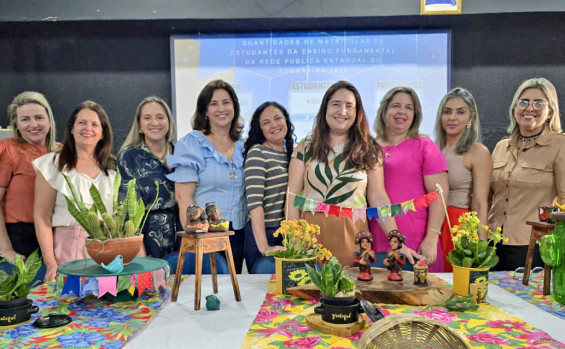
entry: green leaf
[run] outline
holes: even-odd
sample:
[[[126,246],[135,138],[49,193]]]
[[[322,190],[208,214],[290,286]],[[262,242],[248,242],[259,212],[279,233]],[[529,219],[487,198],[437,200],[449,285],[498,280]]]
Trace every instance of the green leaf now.
[[[116,176],[114,180],[114,185],[113,204],[113,210],[115,213],[118,207],[118,203],[119,189],[121,185],[121,174],[118,166]]]
[[[331,184],[333,180],[333,175],[329,165],[324,165],[324,169],[326,177],[328,178],[328,183]]]
[[[462,261],[462,267],[471,268],[473,264],[474,259],[469,257],[464,257]]]
[[[332,204],[336,205],[341,203],[343,202],[353,195],[353,194],[356,190],[356,188],[355,188],[350,191],[346,193],[336,197],[330,198],[326,198],[326,200],[324,202],[328,204]]]
[[[334,159],[333,164],[335,172],[339,174],[340,172],[340,168],[339,170],[340,164],[344,161],[343,154],[339,153]]]
[[[316,177],[326,188],[328,185],[328,184],[325,179],[321,172],[320,168],[320,164],[318,164],[315,166],[315,170],[314,172],[316,176]]]
[[[101,195],[97,188],[94,184],[92,184],[89,189],[89,191],[94,203],[93,207],[97,207],[96,208],[101,215],[108,212],[107,211],[103,201],[101,197]]]
[[[317,192],[324,198],[325,196],[324,192],[323,192],[319,189],[311,182],[308,173],[307,175],[307,181],[311,188],[315,190]]]

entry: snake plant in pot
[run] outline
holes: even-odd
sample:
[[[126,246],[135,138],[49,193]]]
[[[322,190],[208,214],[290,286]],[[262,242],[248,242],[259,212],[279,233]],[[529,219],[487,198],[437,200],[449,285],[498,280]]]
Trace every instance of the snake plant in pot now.
[[[142,198],[137,199],[136,182],[135,178],[129,181],[126,198],[120,201],[118,199],[118,193],[121,180],[121,176],[118,170],[114,183],[113,212],[108,212],[97,188],[92,184],[89,191],[94,203],[90,208],[86,207],[81,194],[77,192],[69,177],[64,176],[72,194],[72,198],[65,195],[69,212],[85,230],[89,236],[85,244],[87,252],[95,262],[107,264],[111,263],[117,255],[122,255],[124,265],[128,265],[141,249],[143,238],[141,232],[147,218],[145,203]],[[151,210],[157,201],[159,192],[159,182],[155,180],[156,190],[155,199],[147,211]]]
[[[31,315],[40,309],[36,306],[32,306],[32,301],[27,298],[33,286],[32,281],[41,266],[41,259],[38,254],[38,251],[34,251],[25,261],[19,254],[14,257],[14,270],[10,275],[0,269],[0,329],[9,328],[29,320]]]

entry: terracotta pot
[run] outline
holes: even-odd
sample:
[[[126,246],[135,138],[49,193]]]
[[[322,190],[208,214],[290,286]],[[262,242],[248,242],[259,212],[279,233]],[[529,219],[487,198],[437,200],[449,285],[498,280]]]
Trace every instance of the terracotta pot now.
[[[453,290],[457,295],[462,296],[466,296],[470,294],[470,284],[475,283],[479,283],[488,284],[488,278],[489,268],[470,268],[460,267],[453,264]]]
[[[290,259],[275,257],[276,280],[277,292],[280,294],[287,294],[286,292],[287,288],[295,287],[306,281],[302,279],[309,277],[308,276],[305,266],[307,264],[314,268],[316,263],[316,257],[301,259]]]
[[[0,302],[0,329],[8,329],[16,326],[29,320],[32,314],[38,312],[39,308],[32,305],[33,301],[23,297],[13,300]]]
[[[138,236],[112,239],[103,241],[90,239],[87,238],[85,245],[87,252],[94,261],[99,264],[103,263],[107,265],[114,260],[117,255],[122,255],[124,265],[129,264],[132,260],[140,251],[143,241],[143,235]]]

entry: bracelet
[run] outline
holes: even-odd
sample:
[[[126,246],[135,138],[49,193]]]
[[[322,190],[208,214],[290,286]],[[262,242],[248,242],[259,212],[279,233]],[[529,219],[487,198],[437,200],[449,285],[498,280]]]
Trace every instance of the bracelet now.
[[[441,233],[437,228],[429,227],[428,226],[427,231],[431,231],[433,233],[437,235],[441,235]]]

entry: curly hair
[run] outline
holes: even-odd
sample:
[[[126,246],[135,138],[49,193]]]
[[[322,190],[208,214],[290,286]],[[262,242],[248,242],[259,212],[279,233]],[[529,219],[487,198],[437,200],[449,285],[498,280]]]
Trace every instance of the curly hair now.
[[[260,126],[260,116],[269,106],[273,106],[281,111],[285,118],[287,130],[284,140],[287,158],[290,161],[294,148],[295,139],[294,128],[287,111],[282,105],[274,101],[267,101],[260,105],[255,111],[251,120],[247,139],[244,146],[244,157],[246,157],[248,152],[251,147],[257,144],[263,144],[265,138]]]
[[[381,150],[375,139],[371,137],[368,123],[359,92],[352,84],[346,81],[339,81],[329,87],[324,96],[316,118],[312,139],[312,147],[311,147],[313,158],[321,162],[327,162],[328,156],[330,149],[330,129],[326,119],[327,107],[332,97],[338,90],[343,89],[347,90],[353,93],[356,101],[356,116],[354,124],[349,128],[348,135],[349,141],[344,150],[344,157],[350,161],[356,168],[366,170],[374,168],[376,164],[381,162],[383,158]]]

